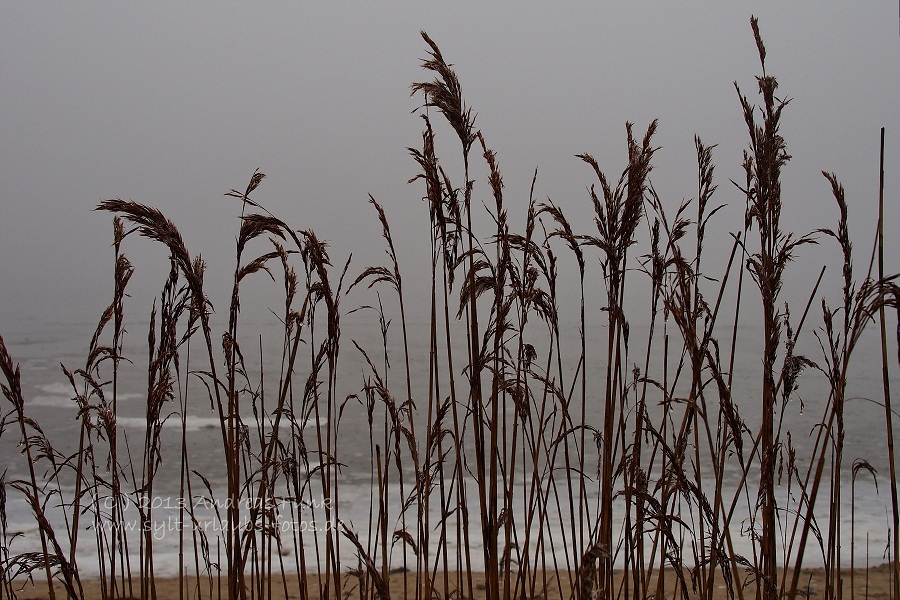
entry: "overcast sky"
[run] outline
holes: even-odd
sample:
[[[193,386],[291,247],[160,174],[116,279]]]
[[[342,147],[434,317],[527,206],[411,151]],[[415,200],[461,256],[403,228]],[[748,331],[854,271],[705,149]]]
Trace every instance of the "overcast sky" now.
[[[653,183],[671,210],[697,192],[693,134],[716,147],[717,200],[730,206],[717,223],[719,240],[741,226],[742,197],[728,179],[742,180],[741,153],[748,143],[734,81],[755,101],[759,61],[748,19],[757,14],[768,52],[767,71],[779,78],[780,93],[794,99],[783,115],[783,132],[793,159],[785,171],[785,225],[802,232],[835,224],[837,212],[820,170],[835,171],[846,187],[859,248],[870,248],[877,197],[879,128],[887,127],[887,196],[890,237],[900,239],[900,19],[897,2],[685,3],[574,3],[419,4],[294,2],[264,3],[2,2],[0,11],[0,332],[23,321],[56,318],[92,321],[110,299],[112,286],[111,216],[91,211],[100,200],[119,197],[157,206],[178,225],[192,254],[202,254],[210,264],[210,295],[223,311],[240,206],[222,195],[232,188],[242,189],[257,167],[268,176],[254,198],[297,230],[310,228],[333,243],[333,259],[340,264],[354,252],[353,274],[385,257],[369,194],[386,206],[410,287],[427,264],[427,214],[420,184],[406,184],[417,173],[406,147],[420,145],[421,120],[412,114],[422,99],[409,97],[409,84],[429,76],[419,68],[427,49],[418,32],[426,29],[458,72],[465,96],[488,143],[498,154],[511,213],[521,218],[534,169],[539,168],[536,196],[555,200],[585,234],[592,227],[586,188],[594,182],[589,168],[573,155],[590,151],[613,179],[625,165],[625,121],[642,133],[653,118],[660,118]],[[158,247],[130,239],[124,249],[137,267],[132,293],[146,296],[161,287],[167,254]],[[793,273],[808,278],[823,263],[836,264],[836,246],[805,250]],[[438,152],[452,157],[459,148],[445,127],[438,129]],[[888,269],[900,270],[900,242],[889,245]],[[476,185],[476,200],[490,197],[483,178]]]

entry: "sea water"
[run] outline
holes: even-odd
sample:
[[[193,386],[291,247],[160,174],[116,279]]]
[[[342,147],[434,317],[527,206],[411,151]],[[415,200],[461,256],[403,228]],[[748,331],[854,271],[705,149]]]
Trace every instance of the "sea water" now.
[[[131,500],[120,505],[123,527],[129,532],[131,565],[137,565],[142,527],[153,545],[154,567],[157,574],[175,574],[181,568],[192,568],[196,536],[207,536],[211,561],[225,565],[222,531],[227,524],[225,473],[219,418],[196,380],[190,386],[191,407],[183,419],[176,400],[166,407],[162,429],[163,456],[152,495],[143,497],[140,508]],[[364,407],[350,396],[359,393],[372,368],[349,340],[356,340],[379,368],[385,363],[378,326],[357,324],[344,328],[336,397],[344,406],[339,427],[339,459],[342,463],[338,489],[327,494],[313,482],[299,502],[278,500],[276,525],[287,539],[300,538],[308,568],[323,568],[325,535],[342,536],[341,523],[355,531],[364,547],[373,547],[376,534],[370,515],[378,510],[370,435],[378,442],[383,436],[382,423],[369,428]],[[880,341],[875,327],[870,327],[856,350],[849,380],[842,487],[842,560],[849,565],[852,544],[857,565],[884,561],[891,529],[890,488],[881,377]],[[94,324],[65,322],[53,323],[8,323],[2,334],[13,360],[21,366],[26,415],[37,422],[63,459],[77,450],[79,430],[73,388],[62,373],[61,364],[71,371],[84,366],[85,352]],[[117,398],[121,461],[125,449],[134,457],[134,478],[141,479],[141,453],[146,425],[146,334],[129,333],[124,353],[134,362],[121,365]],[[11,487],[11,482],[28,478],[17,425],[9,421],[0,437],[1,469],[6,486],[6,522],[9,556],[40,550],[38,524],[23,494]],[[783,409],[784,427],[802,460],[808,461],[828,395],[827,380],[810,368],[791,402]],[[751,432],[758,428],[761,369],[758,347],[762,332],[747,324],[742,327],[733,380],[733,395]],[[245,339],[243,352],[249,366],[264,372],[271,411],[280,364],[278,324],[262,323],[246,327],[261,336],[262,359],[255,338]],[[428,325],[410,325],[412,388],[421,415],[427,405]],[[88,512],[80,520],[77,556],[81,575],[97,575],[100,561],[94,521]],[[470,472],[465,478],[470,507],[468,544],[473,569],[484,567],[477,502],[478,483]],[[734,552],[752,557],[749,533],[754,498],[739,503],[732,521]],[[568,498],[560,498],[539,535],[552,536],[556,547],[570,546]],[[388,351],[392,367],[388,384],[396,397],[405,397],[405,370],[395,328]],[[59,496],[50,496],[44,509],[63,540],[74,516],[60,506]],[[179,448],[183,429],[189,438],[189,469],[205,474],[210,487],[193,477],[191,494],[185,491]],[[463,543],[455,524],[443,531],[431,530],[432,547],[444,536],[452,568]],[[396,469],[389,484],[389,532],[403,527]],[[568,329],[563,359],[570,386],[580,347],[577,328]],[[730,499],[742,473],[732,459],[723,475],[724,497]],[[288,571],[296,568],[300,560],[293,545],[274,549]],[[780,507],[796,506],[798,489],[782,484],[778,489]],[[589,348],[603,348],[606,329],[597,327],[587,331]],[[813,535],[804,562],[808,565],[822,564],[822,554]],[[317,429],[329,426],[326,416],[305,420],[304,434],[314,437]],[[394,567],[415,558],[401,544],[390,552]],[[589,511],[596,515],[596,481],[586,472]],[[432,528],[441,520],[440,499],[436,493],[427,515]],[[254,493],[244,494],[239,513],[244,525],[250,517]],[[193,347],[191,369],[204,369],[204,347]],[[642,341],[633,341],[630,364],[643,365]],[[851,468],[856,459],[867,460],[877,474],[861,469],[854,482]],[[342,561],[355,566],[355,549],[342,540]],[[817,526],[825,535],[828,520],[827,511],[816,510]],[[586,419],[599,428],[600,408],[590,405]],[[95,507],[109,515],[111,498],[97,496]],[[75,492],[70,482],[63,482],[60,493],[69,502]],[[811,334],[806,349],[821,366],[825,360],[812,354],[817,345]],[[632,341],[647,335],[647,327],[632,326]],[[405,513],[407,530],[414,531],[415,509]],[[706,496],[714,495],[714,480],[701,481]],[[253,415],[248,407],[242,414],[255,436]],[[827,506],[828,485],[824,485],[817,506]],[[314,471],[322,466],[312,457],[309,464],[297,467]],[[793,516],[786,511],[779,515],[782,524],[793,524]],[[586,464],[596,464],[596,451],[588,448]],[[178,560],[183,542],[188,548],[185,565]],[[463,349],[455,355],[461,381]],[[623,496],[618,497],[615,512],[625,513]],[[152,517],[142,523],[138,508],[148,510]],[[45,475],[49,464],[38,462],[38,477]],[[413,476],[409,468],[404,493],[409,494]],[[513,497],[524,498],[528,492],[523,487]],[[263,419],[262,436],[272,426]],[[129,325],[133,333],[148,325]],[[307,372],[301,369],[298,381],[304,382]],[[900,389],[895,373],[891,389]],[[4,400],[4,414],[13,407]],[[803,474],[807,464],[797,464]]]

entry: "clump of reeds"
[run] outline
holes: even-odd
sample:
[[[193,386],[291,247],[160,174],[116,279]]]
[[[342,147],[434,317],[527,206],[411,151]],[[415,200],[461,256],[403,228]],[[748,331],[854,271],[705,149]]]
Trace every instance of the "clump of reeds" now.
[[[580,598],[710,597],[721,584],[731,598],[797,596],[810,534],[820,543],[827,597],[841,597],[844,424],[851,356],[866,326],[898,303],[897,275],[872,274],[855,280],[847,199],[836,175],[825,173],[839,210],[838,227],[817,232],[838,242],[843,264],[840,308],[822,305],[821,362],[794,352],[819,289],[818,281],[796,325],[780,298],[796,248],[815,241],[810,234],[794,235],[782,221],[781,172],[790,159],[779,126],[788,101],[777,99],[757,21],[750,20],[762,67],[759,108],[737,89],[751,144],[744,157],[746,218],[736,229],[723,272],[708,273],[708,229],[719,210],[712,147],[696,137],[697,197],[670,210],[651,184],[656,120],[638,137],[627,123],[625,165],[614,184],[591,153],[577,155],[592,171],[588,194],[595,231],[577,231],[558,200],[537,201],[535,171],[523,224],[512,223],[498,157],[477,127],[456,73],[426,33],[428,81],[412,84],[412,94],[421,94],[422,145],[410,150],[430,219],[430,281],[404,280],[386,209],[371,197],[388,262],[362,266],[347,286],[350,258],[336,272],[330,247],[311,230],[294,230],[251,198],[265,176],[255,171],[244,189],[226,193],[241,205],[227,323],[217,330],[204,286],[204,261],[190,254],[176,226],[156,209],[128,200],[104,200],[97,209],[114,213],[114,298],[101,316],[82,369],[65,370],[79,429],[77,448],[55,448],[29,413],[18,369],[0,337],[2,389],[11,406],[0,429],[15,425],[28,476],[0,482],[3,595],[15,598],[19,580],[37,575],[61,583],[69,597],[84,598],[78,549],[96,546],[102,597],[158,598],[154,503],[163,473],[179,473],[179,596],[267,599],[280,592],[311,598],[389,599],[393,571],[401,570],[403,598],[476,597],[474,569],[484,568],[484,595],[491,600],[554,596]],[[136,272],[121,248],[133,233],[158,242],[168,252],[170,269],[152,309],[148,331],[143,440],[130,442],[119,425],[127,285]],[[746,423],[734,376],[745,271],[759,289],[763,318],[760,428]],[[247,342],[241,317],[242,285],[266,275],[282,292],[277,358]],[[784,415],[806,376],[820,372],[830,393],[810,454],[798,457]],[[352,523],[341,516],[346,449],[368,446],[371,489],[367,523]],[[377,315],[379,340],[349,335],[365,369],[355,393],[343,394],[345,379],[342,324],[349,313]],[[19,552],[4,520],[8,489],[26,499],[38,524],[41,552]],[[188,422],[196,414],[216,417],[223,472],[202,472]],[[462,172],[448,172],[436,152],[435,110],[461,145]],[[429,286],[428,331],[410,324],[406,299],[408,286]],[[579,311],[573,318],[565,309],[566,266],[572,258],[577,266]],[[890,395],[884,384],[895,527],[897,518]],[[639,277],[648,277],[651,291],[644,306],[632,299],[629,286]],[[196,500],[211,504],[222,529],[207,533]],[[369,433],[366,441],[342,435],[342,424],[356,418]],[[588,347],[588,330],[596,313],[606,337],[598,347]],[[644,356],[634,355],[634,330],[647,322]],[[427,367],[414,369],[415,341],[428,349]],[[283,527],[307,519],[329,524],[323,531]],[[73,516],[52,523],[50,503],[59,503]],[[591,297],[585,284],[593,278],[603,281],[603,297]],[[860,470],[875,473],[868,461],[852,462],[853,483]],[[726,324],[721,308],[734,297],[735,317]],[[740,474],[733,488],[724,485],[728,470]],[[174,439],[167,438],[166,422],[178,423]],[[649,248],[639,248],[643,227],[649,232]],[[739,537],[751,551],[744,556],[735,549]],[[137,535],[130,531],[129,515],[137,512]],[[788,505],[780,504],[778,490],[787,487]],[[574,323],[577,338],[562,333]],[[94,538],[81,535],[88,521]]]

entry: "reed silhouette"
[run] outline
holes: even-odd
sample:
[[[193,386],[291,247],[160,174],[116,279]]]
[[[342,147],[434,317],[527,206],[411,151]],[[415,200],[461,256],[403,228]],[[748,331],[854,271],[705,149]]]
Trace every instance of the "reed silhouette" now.
[[[423,125],[421,145],[409,150],[430,218],[430,280],[404,280],[386,209],[370,196],[388,263],[335,268],[330,247],[311,230],[296,231],[251,199],[265,176],[257,170],[244,189],[226,193],[241,209],[226,327],[217,331],[204,284],[205,262],[190,253],[175,224],[151,206],[119,199],[102,201],[96,210],[114,214],[114,290],[79,369],[64,368],[79,429],[77,448],[56,447],[29,413],[19,369],[0,337],[3,392],[10,404],[0,434],[17,438],[29,476],[0,482],[2,597],[16,598],[23,580],[44,577],[70,598],[85,598],[79,548],[96,548],[101,598],[158,598],[154,501],[160,476],[178,477],[181,498],[179,542],[179,598],[416,598],[714,598],[763,598],[798,597],[811,551],[825,568],[823,597],[840,599],[851,586],[844,579],[842,474],[856,476],[880,477],[866,460],[849,463],[844,451],[849,364],[864,329],[877,321],[881,325],[885,420],[885,437],[893,515],[887,555],[898,599],[897,492],[884,310],[899,308],[897,275],[884,275],[881,229],[867,272],[855,269],[848,201],[836,174],[823,173],[837,206],[837,228],[793,234],[782,221],[781,173],[790,159],[780,125],[790,103],[778,98],[756,19],[750,19],[760,58],[759,106],[735,84],[750,143],[744,155],[745,220],[734,229],[724,272],[707,272],[708,228],[728,229],[718,218],[713,147],[696,138],[697,188],[695,197],[672,208],[652,186],[655,120],[639,133],[626,124],[625,165],[616,178],[589,153],[581,153],[594,224],[584,232],[567,219],[560,200],[535,199],[536,170],[522,229],[510,223],[499,157],[486,143],[456,73],[427,33],[426,81],[412,84]],[[134,234],[159,242],[169,254],[170,269],[149,318],[144,437],[137,446],[117,425],[128,284],[135,270],[123,250]],[[259,363],[280,366],[276,374],[250,367],[241,318],[242,287],[267,277],[282,292],[280,356]],[[837,242],[842,258],[841,306],[828,307],[817,283],[796,321],[781,296],[793,258],[807,244]],[[747,425],[734,378],[746,274],[759,293],[762,313],[760,427]],[[823,376],[830,390],[810,454],[798,456],[784,421],[785,409],[807,376]],[[367,523],[352,523],[341,517],[347,447],[367,446],[370,491]],[[196,466],[188,418],[199,413],[216,417],[225,474],[224,490]],[[37,524],[40,552],[17,552],[17,536],[5,527],[8,495],[24,497]],[[444,119],[459,142],[461,172],[448,172],[435,150],[435,119]],[[408,324],[406,292],[409,286],[427,286],[430,318],[427,333]],[[347,315],[376,317],[381,346],[368,347],[342,328]],[[342,370],[343,351],[362,356],[366,370],[355,393],[341,398],[338,382],[360,375]],[[224,526],[214,536],[201,527],[195,497],[207,500]],[[367,424],[368,439],[347,439],[340,426],[354,409]],[[588,346],[591,301],[602,306],[600,347]],[[644,278],[651,289],[645,307],[628,301],[629,285]],[[794,353],[801,335],[818,338],[821,357]],[[329,527],[315,531],[285,530],[304,513]],[[636,355],[631,322],[648,323],[643,355]],[[563,286],[578,290],[577,314],[561,309]],[[427,359],[413,361],[411,335],[427,336]],[[165,423],[178,422],[175,449],[162,442]],[[589,298],[590,280],[602,281],[605,297]],[[129,533],[128,514],[139,514],[139,534]],[[725,485],[725,472],[739,473],[737,485]],[[65,508],[62,522],[50,515],[53,505]],[[479,160],[487,181],[472,178]],[[427,382],[426,395],[415,393],[415,381]],[[472,201],[484,189],[491,205]]]

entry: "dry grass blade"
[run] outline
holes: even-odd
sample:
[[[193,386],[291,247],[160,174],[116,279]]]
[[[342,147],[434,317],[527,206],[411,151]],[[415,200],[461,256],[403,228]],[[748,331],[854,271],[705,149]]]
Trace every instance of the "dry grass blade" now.
[[[341,525],[343,535],[352,543],[356,550],[358,558],[362,562],[366,569],[366,575],[371,579],[374,584],[376,597],[379,600],[390,600],[391,596],[389,587],[377,566],[360,542],[358,537],[347,525],[342,523]]]

